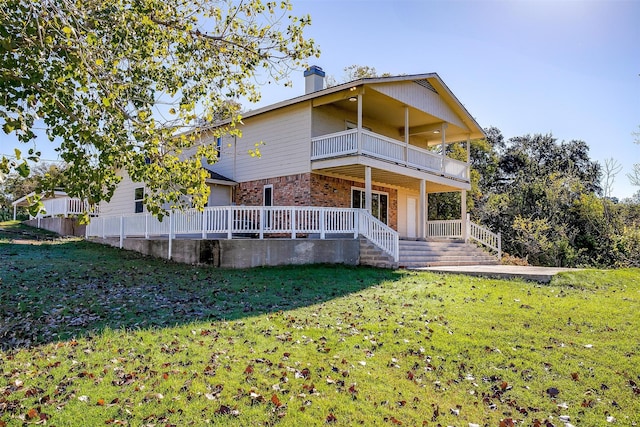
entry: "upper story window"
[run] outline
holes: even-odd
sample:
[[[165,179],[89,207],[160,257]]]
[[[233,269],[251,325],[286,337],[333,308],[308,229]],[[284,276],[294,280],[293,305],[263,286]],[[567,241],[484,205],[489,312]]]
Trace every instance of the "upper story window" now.
[[[217,137],[216,141],[216,145],[217,155],[218,159],[220,159],[222,154],[222,150],[223,146],[222,147],[223,140],[222,142],[222,137]]]

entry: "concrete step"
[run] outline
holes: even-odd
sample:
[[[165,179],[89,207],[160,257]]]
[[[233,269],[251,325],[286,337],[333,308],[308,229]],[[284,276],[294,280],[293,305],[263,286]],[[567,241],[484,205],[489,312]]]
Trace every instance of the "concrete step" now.
[[[399,251],[400,253],[398,265],[405,267],[412,268],[434,266],[455,266],[478,265],[493,265],[498,264],[498,260],[493,256],[480,248],[474,244],[470,244],[459,240],[419,241],[413,241],[403,240],[399,242]]]

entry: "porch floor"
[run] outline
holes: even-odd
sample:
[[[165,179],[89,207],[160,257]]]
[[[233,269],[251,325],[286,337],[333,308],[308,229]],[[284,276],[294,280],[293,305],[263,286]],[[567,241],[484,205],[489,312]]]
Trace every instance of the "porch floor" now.
[[[517,278],[520,279],[545,283],[549,283],[555,275],[562,272],[577,271],[580,269],[547,267],[527,266],[497,265],[470,265],[468,266],[450,266],[424,267],[414,268],[413,270],[429,271],[433,272],[453,274],[458,274],[505,279]]]

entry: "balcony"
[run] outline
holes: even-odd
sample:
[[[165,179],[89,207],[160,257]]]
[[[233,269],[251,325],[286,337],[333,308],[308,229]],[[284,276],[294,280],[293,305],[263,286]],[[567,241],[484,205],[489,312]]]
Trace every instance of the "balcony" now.
[[[407,145],[400,141],[363,129],[359,134],[357,129],[344,131],[312,138],[311,161],[359,155],[368,156],[380,160],[419,170],[427,173],[434,174],[462,181],[469,182],[469,167],[467,163],[452,159],[412,145]]]

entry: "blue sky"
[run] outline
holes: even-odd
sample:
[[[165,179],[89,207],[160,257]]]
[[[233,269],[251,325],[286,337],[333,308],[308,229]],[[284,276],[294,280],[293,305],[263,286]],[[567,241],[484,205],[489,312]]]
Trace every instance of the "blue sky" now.
[[[614,196],[630,197],[638,188],[630,186],[624,174],[630,172],[634,163],[640,163],[640,145],[634,145],[632,133],[640,128],[640,1],[605,0],[595,1],[537,1],[323,0],[293,0],[295,15],[310,13],[313,23],[306,34],[318,43],[322,52],[321,57],[311,61],[339,80],[343,80],[345,67],[353,64],[373,66],[379,73],[408,74],[436,72],[483,127],[496,126],[506,138],[533,133],[551,133],[559,140],[579,139],[588,142],[592,159],[602,161],[613,156],[625,169],[616,178]],[[292,76],[293,88],[268,85],[264,87],[262,101],[254,108],[304,94],[304,79],[301,72]],[[56,159],[45,137],[37,139],[44,159]],[[1,153],[11,153],[15,144],[5,135],[1,135]]]

